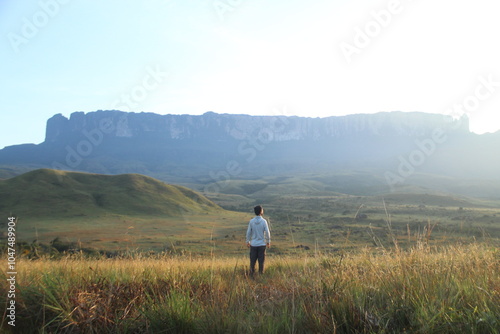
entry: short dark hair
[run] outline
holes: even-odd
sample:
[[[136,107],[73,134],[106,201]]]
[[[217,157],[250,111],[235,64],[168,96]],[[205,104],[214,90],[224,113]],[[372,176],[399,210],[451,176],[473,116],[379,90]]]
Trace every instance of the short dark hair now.
[[[261,214],[263,209],[261,205],[258,205],[254,207],[254,211],[256,215],[260,215]]]

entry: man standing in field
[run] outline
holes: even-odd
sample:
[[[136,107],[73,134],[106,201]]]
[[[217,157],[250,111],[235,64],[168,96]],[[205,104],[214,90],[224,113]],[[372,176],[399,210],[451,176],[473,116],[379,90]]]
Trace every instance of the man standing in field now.
[[[252,277],[254,273],[256,261],[258,260],[259,268],[259,273],[264,273],[264,266],[266,247],[270,247],[270,232],[267,221],[263,218],[264,210],[260,205],[253,208],[256,216],[257,217],[252,218],[249,223],[246,235],[246,239],[247,247],[250,248],[250,273]]]

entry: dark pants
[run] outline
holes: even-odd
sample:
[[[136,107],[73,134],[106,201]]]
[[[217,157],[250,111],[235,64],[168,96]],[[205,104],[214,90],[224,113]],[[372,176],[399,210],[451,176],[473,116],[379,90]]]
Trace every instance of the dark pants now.
[[[259,268],[259,273],[263,273],[264,271],[264,264],[265,258],[266,246],[256,246],[258,247],[251,246],[250,249],[250,271],[251,275],[253,275],[255,271],[255,265],[257,260],[258,260]]]

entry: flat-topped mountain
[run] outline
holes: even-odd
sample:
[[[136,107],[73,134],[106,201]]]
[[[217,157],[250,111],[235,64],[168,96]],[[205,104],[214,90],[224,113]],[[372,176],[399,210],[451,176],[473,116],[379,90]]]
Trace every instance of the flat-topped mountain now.
[[[52,117],[47,121],[46,143],[53,143],[70,139],[81,133],[93,134],[97,140],[96,128],[108,136],[120,138],[130,138],[153,137],[157,139],[186,140],[245,140],[252,136],[272,136],[266,139],[280,142],[295,140],[315,140],[344,137],[377,135],[386,136],[420,136],[431,135],[433,130],[439,127],[445,132],[462,133],[469,133],[468,119],[454,120],[450,117],[435,114],[395,112],[391,113],[363,114],[335,117],[317,118],[276,116],[258,116],[223,114],[208,112],[203,115],[161,115],[150,113],[126,113],[118,111],[98,111],[88,113],[78,112],[72,113],[69,119],[59,114]]]
[[[496,153],[500,144],[500,133],[477,135],[470,132],[467,116],[455,120],[448,116],[415,112],[388,112],[319,118],[288,116],[257,116],[208,113],[201,115],[161,115],[149,113],[132,113],[110,110],[85,113],[76,111],[68,119],[59,113],[48,120],[46,128],[46,140],[42,143],[11,146],[0,150],[0,177],[9,177],[18,173],[37,168],[48,168],[106,174],[138,173],[151,176],[171,183],[206,184],[241,178],[256,178],[272,175],[293,175],[299,173],[329,173],[345,170],[370,170],[391,186],[403,183],[415,173],[467,178],[500,178],[500,156]]]

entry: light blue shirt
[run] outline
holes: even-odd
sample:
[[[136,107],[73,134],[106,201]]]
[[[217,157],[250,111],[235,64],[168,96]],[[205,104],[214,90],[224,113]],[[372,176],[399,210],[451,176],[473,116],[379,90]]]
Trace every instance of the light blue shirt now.
[[[270,231],[266,220],[260,216],[257,216],[250,220],[247,231],[246,236],[246,243],[250,242],[250,245],[254,247],[264,246],[270,242]]]

